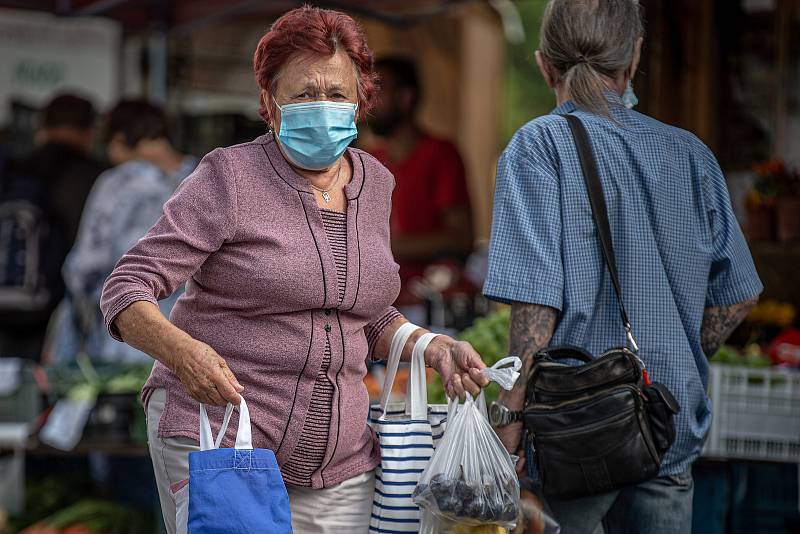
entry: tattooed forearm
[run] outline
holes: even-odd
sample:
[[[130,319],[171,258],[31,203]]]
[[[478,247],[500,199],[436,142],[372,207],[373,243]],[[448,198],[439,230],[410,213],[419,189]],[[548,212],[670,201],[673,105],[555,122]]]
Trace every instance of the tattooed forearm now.
[[[509,353],[521,358],[524,363],[522,377],[527,376],[535,353],[548,345],[555,329],[558,313],[555,309],[545,306],[522,303],[513,303],[511,312],[509,346]],[[519,379],[514,388],[508,395],[508,400],[514,400],[516,404],[524,402],[525,379]]]
[[[548,345],[555,329],[559,312],[551,307],[516,302],[512,304],[510,326],[509,353],[521,358],[523,362],[523,371],[511,391],[501,390],[498,400],[510,410],[515,411],[523,409],[525,401],[525,392],[527,379],[535,353]],[[496,428],[497,434],[508,450],[512,452],[517,452],[520,446],[522,435],[522,423],[515,423],[507,426]]]
[[[535,304],[513,303],[510,322],[509,348],[510,354],[515,355],[526,361],[530,360],[535,353],[548,345],[554,331],[558,312],[552,308]]]
[[[705,308],[701,330],[701,345],[704,352],[708,357],[712,357],[720,347],[728,338],[736,327],[741,323],[749,311],[756,303],[758,299],[754,298],[746,301],[728,306]]]

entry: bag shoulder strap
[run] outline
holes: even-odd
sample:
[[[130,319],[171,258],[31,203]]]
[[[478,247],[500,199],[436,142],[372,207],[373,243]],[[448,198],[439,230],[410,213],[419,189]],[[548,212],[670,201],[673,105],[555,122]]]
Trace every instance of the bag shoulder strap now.
[[[597,229],[604,260],[610,274],[612,282],[617,298],[623,325],[626,331],[628,340],[634,352],[638,352],[638,346],[632,334],[632,328],[624,305],[616,262],[606,204],[597,165],[587,131],[581,120],[576,115],[567,114],[562,115],[567,121],[574,139],[582,169],[582,174],[587,190],[592,211],[594,222]]]

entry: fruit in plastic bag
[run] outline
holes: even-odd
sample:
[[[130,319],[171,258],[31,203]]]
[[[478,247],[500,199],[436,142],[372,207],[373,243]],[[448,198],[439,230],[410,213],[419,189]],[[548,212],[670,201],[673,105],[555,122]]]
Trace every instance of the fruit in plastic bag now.
[[[450,414],[446,432],[413,492],[412,500],[427,512],[440,519],[454,522],[460,526],[495,525],[509,530],[514,528],[520,512],[520,489],[513,461],[486,418],[485,402],[482,393],[476,400],[468,396],[464,404],[456,409],[457,404],[451,403]],[[477,532],[496,532],[491,530],[480,530]]]
[[[507,530],[497,525],[483,525],[479,526],[465,525],[460,525],[455,527],[452,531],[453,534],[507,534]]]

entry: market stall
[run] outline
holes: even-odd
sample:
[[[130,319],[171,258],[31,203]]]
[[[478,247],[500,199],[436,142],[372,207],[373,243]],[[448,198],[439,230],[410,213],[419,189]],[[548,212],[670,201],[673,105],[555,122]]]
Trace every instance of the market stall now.
[[[643,112],[694,131],[720,156],[765,289],[764,299],[726,345],[710,360],[709,391],[715,415],[706,447],[696,467],[696,507],[708,513],[695,514],[695,532],[800,532],[798,487],[800,456],[800,336],[797,310],[800,306],[800,256],[798,146],[798,51],[794,32],[800,25],[800,5],[792,0],[723,2],[645,1],[649,37],[636,87]],[[100,366],[80,357],[67,366],[41,366],[6,359],[0,369],[0,483],[0,502],[10,517],[0,516],[0,532],[29,528],[26,534],[137,533],[156,531],[161,527],[139,395],[150,366]],[[178,118],[180,144],[195,154],[262,134],[250,59],[255,44],[276,15],[299,2],[206,1],[149,2],[75,0],[71,1],[0,2],[0,6],[39,10],[23,19],[44,18],[38,31],[15,35],[29,40],[61,20],[47,13],[71,16],[79,31],[88,15],[104,18],[86,27],[100,32],[104,44],[94,50],[101,82],[82,78],[82,71],[67,61],[68,76],[40,57],[15,59],[14,91],[35,95],[29,105],[19,104],[22,139],[32,140],[32,109],[45,95],[69,82],[90,82],[103,106],[120,95],[143,95],[165,104]],[[316,3],[349,10],[361,18],[377,55],[401,52],[417,59],[426,84],[420,121],[435,132],[453,139],[466,157],[470,193],[476,203],[475,234],[489,236],[493,165],[510,132],[530,117],[512,108],[515,104],[546,113],[552,97],[532,69],[532,40],[514,50],[510,60],[519,69],[509,76],[505,68],[508,43],[521,38],[505,2],[453,1],[365,2],[347,1]],[[438,265],[412,286],[419,306],[405,311],[413,320],[470,341],[490,366],[508,353],[509,307],[493,307],[478,294],[486,268],[486,256],[479,250],[464,270]],[[378,399],[386,372],[382,365],[374,365],[365,380],[371,399]],[[442,383],[428,370],[428,402],[445,403]],[[395,378],[392,400],[403,401],[410,371],[403,367]],[[525,13],[540,15],[544,1],[517,1]],[[498,393],[495,384],[486,392],[489,403]],[[535,29],[539,20],[525,20],[527,29]],[[501,131],[503,120],[515,127]],[[36,84],[33,92],[18,84]]]

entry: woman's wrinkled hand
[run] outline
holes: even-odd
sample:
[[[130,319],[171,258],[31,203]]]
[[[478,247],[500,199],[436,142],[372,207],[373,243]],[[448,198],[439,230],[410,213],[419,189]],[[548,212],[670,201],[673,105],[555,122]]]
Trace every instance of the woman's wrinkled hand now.
[[[204,404],[218,406],[225,406],[229,403],[239,406],[240,402],[240,394],[244,389],[234,375],[223,358],[207,344],[196,340],[192,339],[178,352],[170,363],[171,369],[179,378],[191,397]]]
[[[463,401],[467,392],[474,396],[478,395],[483,387],[487,386],[489,381],[481,372],[486,366],[479,355],[469,343],[455,340],[447,336],[439,336],[435,337],[426,350],[425,355],[426,364],[436,370],[440,375],[448,397],[453,398],[458,397]]]

